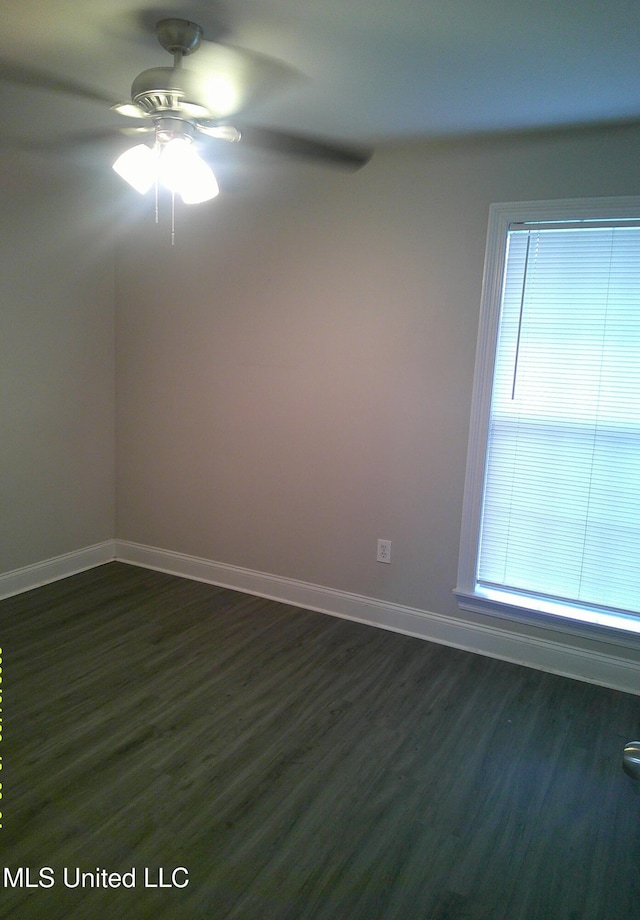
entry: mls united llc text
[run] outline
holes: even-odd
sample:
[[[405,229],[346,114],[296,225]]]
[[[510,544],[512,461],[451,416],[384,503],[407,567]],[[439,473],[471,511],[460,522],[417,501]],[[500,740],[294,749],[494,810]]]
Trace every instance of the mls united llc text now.
[[[84,871],[77,867],[67,868],[57,871],[51,867],[45,866],[36,870],[25,867],[12,868],[4,867],[1,879],[3,888],[12,888],[49,889],[60,883],[67,888],[134,888],[138,887],[151,888],[185,888],[189,883],[189,871],[184,867],[168,868],[133,868],[121,873],[98,867],[91,871]]]

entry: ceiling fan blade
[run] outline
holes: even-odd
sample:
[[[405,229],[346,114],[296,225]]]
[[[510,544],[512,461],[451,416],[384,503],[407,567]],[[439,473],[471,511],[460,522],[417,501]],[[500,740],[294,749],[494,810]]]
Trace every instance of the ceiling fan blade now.
[[[29,153],[48,155],[63,155],[88,149],[93,145],[104,146],[105,151],[111,151],[108,142],[113,142],[121,147],[123,142],[127,143],[121,131],[116,128],[99,128],[92,130],[49,138],[25,137],[3,137],[1,142],[4,147]]]
[[[60,92],[96,102],[113,104],[114,100],[102,93],[66,77],[61,77],[0,58],[0,82],[2,82],[50,91]]]
[[[139,120],[144,119],[149,117],[147,112],[138,104],[131,102],[125,102],[123,103],[118,103],[110,106],[111,110],[120,115],[130,118],[134,118]]]
[[[120,127],[116,130],[121,134],[128,137],[137,137],[142,135],[155,133],[156,128],[153,124],[148,126],[132,126]]]
[[[197,130],[209,137],[230,142],[239,142],[242,136],[240,131],[232,125],[210,123],[198,121],[196,125]]]
[[[242,143],[254,147],[292,156],[315,160],[337,167],[356,170],[364,166],[371,158],[373,151],[365,148],[347,146],[324,139],[300,135],[254,126],[241,127]]]
[[[212,42],[203,41],[197,53],[189,56],[184,68],[194,71],[202,97],[214,118],[223,119],[244,111],[249,107],[269,99],[289,86],[299,78],[299,74],[292,68],[280,61],[252,51]]]

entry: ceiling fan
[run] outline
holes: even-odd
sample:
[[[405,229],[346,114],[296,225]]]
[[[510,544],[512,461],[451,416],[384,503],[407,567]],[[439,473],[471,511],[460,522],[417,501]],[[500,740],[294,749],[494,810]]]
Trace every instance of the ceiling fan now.
[[[218,193],[217,183],[208,165],[198,156],[192,145],[197,134],[232,143],[248,140],[253,146],[269,147],[281,152],[314,158],[351,168],[362,166],[370,156],[362,151],[262,128],[240,128],[228,120],[241,110],[263,83],[275,83],[287,71],[283,64],[260,56],[217,44],[209,67],[202,74],[183,66],[184,58],[196,52],[202,44],[204,30],[194,22],[169,17],[156,23],[156,34],[160,45],[173,56],[173,67],[154,67],[139,74],[132,84],[130,101],[113,105],[112,109],[122,115],[144,121],[142,125],[133,129],[132,134],[153,134],[154,146],[139,144],[124,153],[114,164],[114,169],[137,190],[144,193],[159,179],[187,203],[197,203],[213,197]]]
[[[173,56],[172,67],[154,67],[143,71],[133,81],[130,101],[116,102],[106,94],[84,86],[74,80],[63,78],[0,59],[0,81],[67,93],[79,97],[108,104],[112,111],[138,121],[138,125],[119,129],[128,136],[149,135],[154,143],[146,149],[163,150],[176,140],[187,150],[198,137],[234,143],[316,161],[341,168],[357,169],[369,162],[371,151],[313,137],[247,124],[237,120],[256,96],[266,93],[293,74],[285,64],[259,54],[216,42],[204,42],[203,30],[197,23],[169,17],[157,22],[155,32],[160,45]],[[183,60],[203,47],[205,68],[184,66]],[[83,136],[82,141],[114,133],[109,130]]]

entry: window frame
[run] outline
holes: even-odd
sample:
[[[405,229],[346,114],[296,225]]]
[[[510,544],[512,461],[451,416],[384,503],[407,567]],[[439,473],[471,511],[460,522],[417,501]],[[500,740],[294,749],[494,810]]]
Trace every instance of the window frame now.
[[[524,623],[529,623],[587,637],[615,636],[617,642],[636,645],[640,636],[640,616],[617,616],[581,619],[581,613],[584,609],[579,603],[565,605],[566,615],[552,611],[553,604],[537,603],[524,596],[498,599],[478,590],[476,581],[492,393],[506,260],[508,232],[512,224],[640,218],[640,196],[493,203],[489,206],[489,214],[469,432],[457,580],[454,591],[459,607],[463,610]]]

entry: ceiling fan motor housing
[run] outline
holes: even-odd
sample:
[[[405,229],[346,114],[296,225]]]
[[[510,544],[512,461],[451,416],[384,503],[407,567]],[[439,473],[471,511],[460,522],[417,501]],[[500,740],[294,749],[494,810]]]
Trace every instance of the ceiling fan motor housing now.
[[[206,117],[210,114],[207,107],[198,102],[198,85],[196,75],[192,72],[181,67],[182,58],[196,51],[200,46],[203,34],[202,28],[195,23],[185,20],[172,18],[160,20],[156,26],[156,34],[161,45],[174,56],[174,67],[155,67],[144,71],[136,77],[132,85],[131,93],[132,101],[149,115],[160,115],[166,112],[181,112],[190,117]]]
[[[196,74],[182,68],[156,67],[144,71],[135,78],[131,90],[132,101],[139,106],[149,115],[153,115],[168,111],[178,111],[186,108],[188,115],[201,117],[209,115],[208,109],[198,102],[198,90]]]

